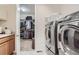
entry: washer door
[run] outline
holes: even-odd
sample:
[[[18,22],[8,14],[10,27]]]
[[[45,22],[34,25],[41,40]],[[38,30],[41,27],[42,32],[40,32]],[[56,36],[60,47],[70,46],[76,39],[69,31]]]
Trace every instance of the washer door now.
[[[76,28],[68,26],[64,26],[60,31],[61,36],[60,39],[61,37],[61,42],[63,50],[65,54],[73,55],[74,54],[78,54],[79,52],[79,30],[76,29]]]

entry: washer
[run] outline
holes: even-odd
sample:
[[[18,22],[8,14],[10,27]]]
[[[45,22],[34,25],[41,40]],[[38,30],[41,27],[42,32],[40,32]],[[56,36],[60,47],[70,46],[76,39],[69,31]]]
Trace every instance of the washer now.
[[[79,55],[79,12],[70,15],[69,18],[67,18],[67,20],[61,21],[58,23],[58,26],[57,26],[58,28],[57,28],[57,42],[58,42],[58,50],[59,50],[59,55]],[[66,19],[66,18],[65,19]]]
[[[47,50],[46,51],[48,55],[54,54],[55,55],[78,55],[79,53],[79,45],[78,47],[79,43],[79,11],[77,12],[76,12],[72,14],[65,16],[65,17],[55,21],[53,21],[46,25],[45,31],[46,41],[46,48]]]

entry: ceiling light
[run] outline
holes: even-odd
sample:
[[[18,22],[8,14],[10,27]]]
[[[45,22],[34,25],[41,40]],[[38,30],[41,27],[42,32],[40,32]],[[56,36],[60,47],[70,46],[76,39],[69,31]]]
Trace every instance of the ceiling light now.
[[[28,8],[22,7],[19,9],[23,12],[30,12],[30,10]]]

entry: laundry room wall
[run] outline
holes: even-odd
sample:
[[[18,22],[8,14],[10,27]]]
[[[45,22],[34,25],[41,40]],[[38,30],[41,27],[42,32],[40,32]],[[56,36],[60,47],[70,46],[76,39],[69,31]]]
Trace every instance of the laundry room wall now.
[[[7,20],[5,21],[0,22],[0,26],[4,28],[4,27],[8,27],[11,31],[15,32],[16,30],[16,5],[14,4],[10,4],[12,5],[7,4],[6,6],[6,4],[4,5],[7,12]]]
[[[40,51],[44,51],[42,52],[45,53],[45,17],[52,15],[54,13],[60,13],[60,6],[58,5],[45,5],[41,4],[40,6],[40,4],[36,4],[35,9],[35,37],[36,41],[35,39],[36,45],[36,50],[38,51],[42,50]]]
[[[78,11],[79,11],[79,4],[63,4],[61,7],[61,12],[64,16],[65,15]]]

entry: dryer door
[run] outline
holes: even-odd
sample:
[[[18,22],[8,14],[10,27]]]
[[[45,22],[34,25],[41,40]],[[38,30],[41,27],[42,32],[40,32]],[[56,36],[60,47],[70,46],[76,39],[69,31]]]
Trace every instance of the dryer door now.
[[[47,47],[49,45],[51,45],[51,27],[49,26],[47,26],[45,30],[46,42]]]
[[[55,43],[54,32],[55,34],[55,22],[53,23],[49,23],[51,24],[47,26],[45,30],[46,42],[46,48],[47,48],[54,54],[56,54]]]
[[[78,54],[79,52],[79,29],[76,28],[78,27],[75,27],[67,25],[68,26],[64,26],[60,31],[61,37],[61,42],[64,53],[67,54],[71,55]]]

